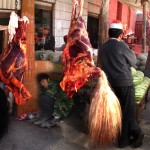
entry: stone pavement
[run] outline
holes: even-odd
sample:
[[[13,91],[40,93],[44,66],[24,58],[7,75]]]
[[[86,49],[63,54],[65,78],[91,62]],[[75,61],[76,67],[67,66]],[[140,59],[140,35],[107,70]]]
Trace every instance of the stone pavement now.
[[[35,125],[28,120],[20,121],[17,120],[13,117],[11,117],[8,135],[0,142],[0,150],[118,150],[120,149],[113,145],[102,148],[98,147],[94,147],[89,144],[89,140],[87,135],[84,131],[83,129],[82,121],[79,117],[77,111],[73,111],[69,117],[59,123],[58,124],[57,126],[50,129],[40,128],[39,126]],[[146,109],[142,111],[141,117],[142,119],[140,123],[141,126],[146,136],[143,142],[143,145],[139,148],[136,149],[139,150],[149,150],[150,148],[150,103],[148,103]],[[123,149],[126,150],[130,150],[133,148],[129,147],[127,147]]]

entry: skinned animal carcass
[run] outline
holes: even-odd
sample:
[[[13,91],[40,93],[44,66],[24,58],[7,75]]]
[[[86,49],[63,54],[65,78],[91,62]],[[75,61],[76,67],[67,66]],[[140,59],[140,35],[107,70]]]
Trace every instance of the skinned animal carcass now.
[[[25,17],[19,18],[15,12],[12,12],[10,17],[9,26],[9,43],[7,49],[1,54],[0,59],[0,79],[7,85],[9,89],[13,94],[15,98],[15,102],[18,104],[22,104],[27,103],[25,102],[31,98],[31,96],[30,94],[24,86],[22,82],[24,73],[28,68],[28,63],[26,53],[26,32],[27,23],[29,23],[29,21],[27,17]]]
[[[77,0],[75,0],[73,5],[73,9],[69,33],[67,37],[67,43],[62,55],[62,61],[64,65],[63,68],[63,72],[64,76],[63,79],[60,84],[61,88],[65,91],[66,91],[66,95],[71,98],[75,92],[76,92],[91,78],[96,78],[100,76],[101,72],[100,68],[99,68],[94,65],[93,58],[93,49],[90,43],[86,29],[85,23],[81,15],[82,15],[82,11],[83,5],[82,1],[80,1],[81,5]],[[80,11],[78,17],[76,12],[79,5],[80,5]]]

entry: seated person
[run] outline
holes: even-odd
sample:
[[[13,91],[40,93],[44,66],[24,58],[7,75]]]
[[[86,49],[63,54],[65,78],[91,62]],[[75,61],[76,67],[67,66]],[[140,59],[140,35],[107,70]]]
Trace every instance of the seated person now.
[[[42,32],[39,32],[35,34],[35,48],[36,52],[38,50],[40,50],[44,49],[45,38],[43,36]]]
[[[65,48],[67,41],[67,35],[66,35],[62,38],[64,39],[64,43],[59,49],[59,51],[63,51]]]
[[[7,102],[7,97],[4,90],[0,87],[0,140],[2,140],[2,138],[6,135],[8,131],[9,119],[9,110]]]
[[[44,25],[41,30],[41,33],[38,34],[42,34],[43,39],[44,39],[42,43],[39,43],[37,50],[38,49],[39,50],[43,49],[47,50],[51,50],[54,51],[55,45],[55,40],[54,36],[52,36],[49,30],[49,27],[46,25]]]
[[[35,121],[34,124],[38,124],[42,127],[50,127],[54,125],[55,125],[56,122],[63,118],[68,116],[71,110],[73,104],[73,100],[66,97],[66,96],[65,92],[63,92],[59,84],[60,83],[53,80],[50,80],[48,75],[46,74],[41,74],[39,77],[40,87],[41,85],[40,89],[39,102],[39,106],[41,113],[39,120]]]

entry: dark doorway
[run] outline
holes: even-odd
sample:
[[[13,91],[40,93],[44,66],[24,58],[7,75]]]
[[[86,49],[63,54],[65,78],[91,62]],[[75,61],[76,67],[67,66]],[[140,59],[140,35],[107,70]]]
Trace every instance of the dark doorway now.
[[[0,31],[0,55],[2,53],[3,41],[3,31]]]
[[[9,24],[10,12],[2,12],[4,13],[0,13],[0,25],[3,26],[3,25],[6,26]],[[5,45],[4,40],[5,35],[5,31],[4,30],[0,30],[0,54],[1,54]]]
[[[88,16],[87,30],[89,35],[90,40],[92,47],[97,49],[98,47],[98,33],[99,23],[99,19],[97,18],[93,18],[95,17]]]

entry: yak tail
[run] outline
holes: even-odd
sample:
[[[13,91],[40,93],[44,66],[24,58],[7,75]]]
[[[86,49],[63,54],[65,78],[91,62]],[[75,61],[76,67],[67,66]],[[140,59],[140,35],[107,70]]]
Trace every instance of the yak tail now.
[[[0,87],[0,139],[2,139],[7,132],[8,131],[9,117],[9,112],[8,107],[7,98],[5,94],[4,89],[3,91]]]
[[[94,90],[92,97],[91,102],[89,113],[89,129],[90,139],[92,143],[96,143],[102,145],[110,144],[111,143],[116,142],[117,138],[117,135],[120,133],[121,129],[121,119],[122,117],[120,104],[116,96],[110,87],[106,76],[104,72],[102,70],[102,72],[97,85],[95,89]]]

